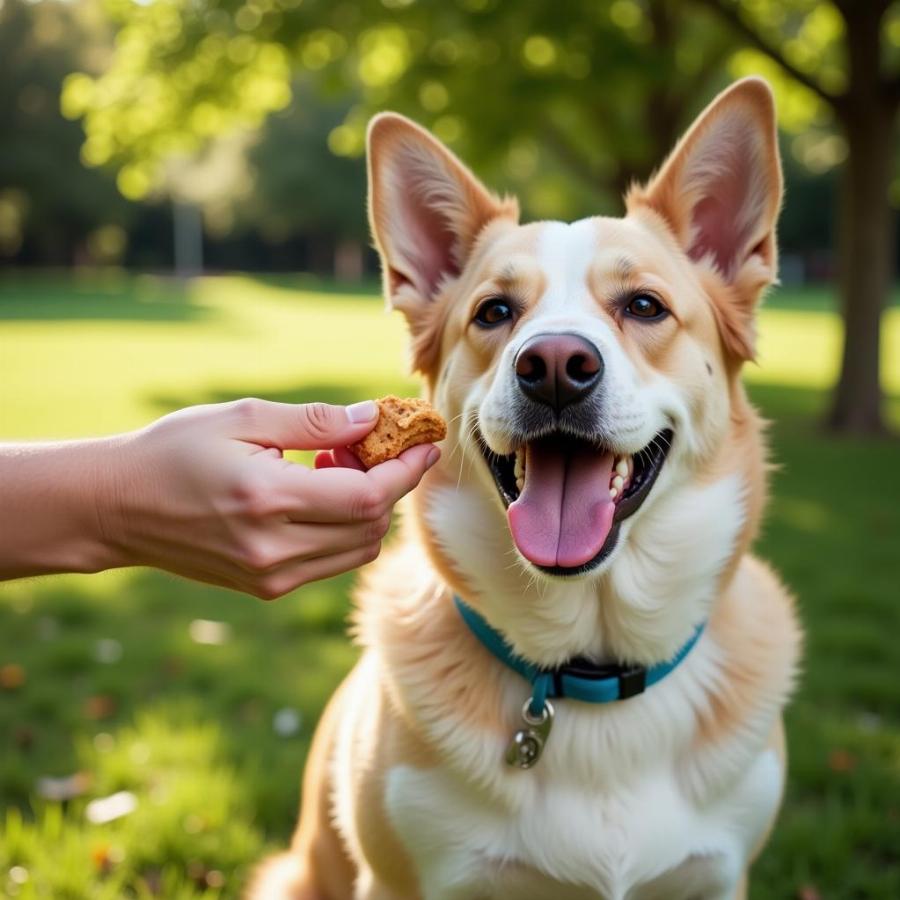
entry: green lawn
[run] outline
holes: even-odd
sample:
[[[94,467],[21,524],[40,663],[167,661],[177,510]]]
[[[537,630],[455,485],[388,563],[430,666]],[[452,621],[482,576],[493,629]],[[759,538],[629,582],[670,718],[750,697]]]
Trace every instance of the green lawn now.
[[[141,569],[90,577],[70,576],[11,583],[0,588],[0,895],[23,898],[236,897],[247,867],[269,848],[284,845],[293,826],[302,761],[318,712],[355,654],[343,634],[349,576],[310,586],[274,605]],[[770,418],[778,470],[760,552],[773,561],[798,595],[809,638],[802,687],[788,714],[791,772],[786,804],[772,842],[754,871],[753,899],[896,900],[900,895],[900,675],[896,649],[900,615],[900,443],[827,440],[816,427],[835,369],[839,330],[828,294],[808,290],[773,296],[761,318],[760,366],[748,370],[755,398]],[[209,278],[185,288],[158,279],[84,278],[0,281],[0,438],[77,436],[131,428],[178,406],[253,394],[273,399],[348,401],[387,392],[416,390],[406,373],[403,329],[375,298],[295,279]],[[893,307],[885,321],[885,357],[893,423],[900,426],[900,309]],[[125,790],[137,799],[133,812],[104,825],[88,821],[89,802]],[[41,777],[78,774],[78,796],[63,802],[47,799]],[[300,722],[297,732],[278,734],[276,720]],[[197,643],[205,631],[219,643]]]

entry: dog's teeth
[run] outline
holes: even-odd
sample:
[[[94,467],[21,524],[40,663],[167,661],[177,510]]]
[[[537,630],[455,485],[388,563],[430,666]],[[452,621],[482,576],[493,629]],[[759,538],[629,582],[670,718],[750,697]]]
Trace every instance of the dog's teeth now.
[[[620,492],[624,486],[624,478],[620,475],[617,474],[612,480],[611,489],[616,490],[616,492]]]
[[[619,490],[615,487],[611,487],[610,490],[610,496],[613,500],[618,496],[619,492]]]
[[[628,477],[629,473],[629,460],[624,457],[620,457],[617,462],[615,468],[616,473],[624,479]]]
[[[525,460],[526,455],[524,447],[516,449],[514,463],[514,476],[517,489],[520,494],[524,488]]]

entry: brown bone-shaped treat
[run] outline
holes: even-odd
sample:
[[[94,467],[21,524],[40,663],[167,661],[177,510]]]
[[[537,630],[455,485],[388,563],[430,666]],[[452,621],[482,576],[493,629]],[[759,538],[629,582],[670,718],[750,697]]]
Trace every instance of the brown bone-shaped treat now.
[[[413,398],[400,398],[392,395],[377,400],[380,414],[375,427],[364,439],[349,448],[367,468],[396,457],[411,446],[445,439],[447,432],[446,423],[439,413],[425,400]]]

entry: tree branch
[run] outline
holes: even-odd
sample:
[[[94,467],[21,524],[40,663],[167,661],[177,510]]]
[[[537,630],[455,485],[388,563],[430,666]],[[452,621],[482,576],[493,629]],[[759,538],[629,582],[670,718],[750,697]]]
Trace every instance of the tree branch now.
[[[734,30],[746,39],[753,47],[766,55],[780,66],[794,79],[814,93],[822,100],[833,107],[840,105],[841,97],[827,90],[815,79],[792,64],[777,47],[744,20],[736,7],[726,0],[693,0],[694,3],[710,10],[721,18]]]

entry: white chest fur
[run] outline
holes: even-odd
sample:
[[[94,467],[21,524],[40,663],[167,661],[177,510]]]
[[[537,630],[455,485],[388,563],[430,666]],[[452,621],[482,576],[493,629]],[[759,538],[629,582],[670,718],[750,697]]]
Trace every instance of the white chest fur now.
[[[587,791],[569,780],[543,779],[537,786],[524,784],[525,779],[541,778],[534,771],[517,773],[524,785],[515,808],[484,796],[474,785],[446,768],[426,771],[400,765],[387,773],[386,802],[389,818],[417,865],[425,900],[465,900],[496,898],[582,900],[719,900],[732,896],[752,849],[778,804],[783,774],[774,753],[765,750],[728,791],[699,809],[680,788],[677,773],[664,761],[631,784]]]

